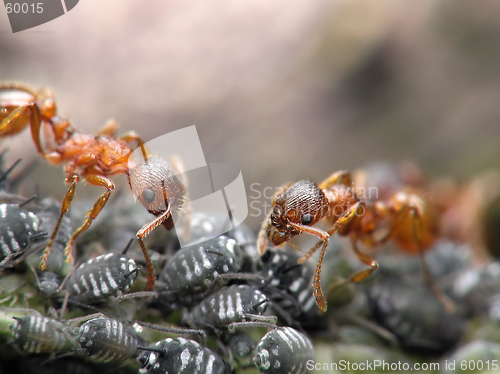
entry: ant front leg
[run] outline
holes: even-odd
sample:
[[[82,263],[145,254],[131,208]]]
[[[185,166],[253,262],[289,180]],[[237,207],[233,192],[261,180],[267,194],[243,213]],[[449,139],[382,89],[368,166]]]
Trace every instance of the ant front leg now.
[[[95,203],[93,207],[86,215],[86,219],[82,226],[75,231],[72,235],[65,248],[65,255],[67,259],[66,262],[72,262],[71,249],[73,244],[76,240],[82,233],[88,229],[92,222],[99,214],[103,208],[106,204],[112,191],[115,187],[115,185],[112,181],[105,177],[97,175],[91,174],[86,176],[85,175],[85,180],[89,183],[93,185],[107,188],[106,192],[103,193]]]
[[[288,182],[277,189],[272,199],[271,209],[263,221],[257,237],[257,247],[261,256],[267,248],[270,230],[272,229],[271,217],[275,203],[277,197],[286,192],[294,183]]]
[[[352,183],[352,179],[351,174],[347,171],[338,171],[329,176],[329,177],[320,184],[319,183],[319,188],[323,189],[327,188],[326,189],[330,188],[335,185],[343,185],[349,187],[351,187]]]
[[[167,203],[167,207],[166,211],[145,225],[137,232],[136,236],[138,240],[139,244],[144,256],[147,268],[148,277],[145,291],[153,291],[156,278],[155,271],[143,241],[147,236],[152,231],[159,226],[166,220],[171,217],[171,206],[168,202],[165,196],[165,202]]]
[[[303,263],[313,255],[321,245],[321,251],[318,260],[313,282],[314,295],[316,299],[317,304],[323,311],[327,311],[327,304],[321,286],[321,275],[322,265],[328,244],[330,236],[339,230],[343,231],[347,228],[354,218],[364,211],[364,204],[361,202],[357,202],[347,211],[345,215],[339,218],[328,232],[312,227],[294,224],[291,225],[303,231],[305,231],[318,236],[322,239],[303,256],[298,261],[298,263]],[[379,265],[373,260],[376,269]],[[297,226],[303,226],[304,230],[301,229]]]
[[[327,304],[321,286],[321,273],[323,260],[328,246],[330,235],[325,231],[315,227],[311,227],[304,225],[290,222],[290,225],[296,229],[302,232],[307,232],[310,234],[315,235],[321,238],[321,241],[317,243],[321,245],[321,251],[319,256],[315,273],[313,279],[313,293],[316,299],[316,302],[319,308],[323,311],[327,311]],[[300,265],[307,260],[319,247],[319,245],[316,245],[297,261]]]
[[[79,176],[76,174],[72,174],[71,176],[67,176],[66,181],[72,180],[71,184],[66,194],[62,204],[59,217],[48,244],[41,258],[40,267],[41,270],[46,270],[46,265],[53,243],[56,238],[58,231],[64,215],[68,210],[74,197],[76,185],[79,181]],[[71,253],[69,253],[68,262],[72,261],[71,260]]]

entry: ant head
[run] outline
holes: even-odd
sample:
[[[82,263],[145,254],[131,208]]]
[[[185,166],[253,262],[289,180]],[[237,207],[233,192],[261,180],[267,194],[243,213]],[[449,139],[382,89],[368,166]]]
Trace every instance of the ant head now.
[[[159,158],[151,157],[131,170],[129,174],[129,183],[135,197],[151,212],[163,212],[170,206],[171,209],[180,209],[185,195],[186,189],[168,163]]]
[[[283,232],[293,230],[288,223],[293,223],[301,225],[313,225],[327,214],[329,205],[324,193],[315,183],[304,180],[296,183],[276,198],[271,215],[271,223],[279,232]],[[274,236],[278,241],[278,234],[274,232]]]

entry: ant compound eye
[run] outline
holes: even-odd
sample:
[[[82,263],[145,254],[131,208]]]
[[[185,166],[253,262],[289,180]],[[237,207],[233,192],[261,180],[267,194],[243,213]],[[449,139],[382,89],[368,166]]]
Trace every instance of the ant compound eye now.
[[[155,199],[155,192],[151,189],[145,189],[143,192],[143,196],[144,200],[148,203],[152,203]]]
[[[308,225],[312,222],[313,218],[314,217],[310,214],[305,214],[302,216],[302,220],[301,220],[303,225]]]

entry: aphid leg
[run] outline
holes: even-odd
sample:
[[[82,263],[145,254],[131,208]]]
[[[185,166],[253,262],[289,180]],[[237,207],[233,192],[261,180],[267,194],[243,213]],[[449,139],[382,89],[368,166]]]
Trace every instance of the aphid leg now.
[[[347,171],[339,171],[337,172],[336,172],[331,175],[320,184],[318,185],[320,189],[330,188],[331,187],[335,185],[344,185],[351,188],[352,182],[351,174]]]
[[[103,187],[107,189],[99,198],[95,203],[93,207],[86,215],[86,219],[83,225],[74,232],[70,238],[65,248],[65,255],[67,259],[66,262],[72,262],[72,254],[71,256],[72,245],[81,234],[88,229],[92,222],[99,214],[107,202],[111,193],[115,189],[115,184],[109,179],[103,176],[92,174],[89,175],[85,176],[85,180],[89,183],[96,186]]]
[[[76,186],[79,180],[78,174],[72,174],[71,176],[67,176],[66,179],[67,181],[72,180],[71,184],[66,194],[62,204],[59,217],[53,232],[41,258],[40,267],[41,270],[46,270],[46,263],[52,247],[54,241],[56,237],[61,223],[63,218],[64,214],[66,214],[72,201],[74,197]]]

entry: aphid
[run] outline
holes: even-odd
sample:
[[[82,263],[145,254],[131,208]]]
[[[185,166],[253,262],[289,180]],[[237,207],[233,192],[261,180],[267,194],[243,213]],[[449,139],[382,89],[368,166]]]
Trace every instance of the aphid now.
[[[61,275],[65,275],[64,260],[64,249],[72,233],[72,222],[69,215],[65,215],[62,219],[56,236],[52,244],[51,252],[46,263],[46,271],[56,273]],[[39,230],[45,232],[52,233],[58,221],[60,210],[60,202],[53,198],[49,197],[40,200],[32,209],[32,210],[40,220]],[[36,266],[39,264],[40,252],[36,252],[29,256],[27,260],[29,264]],[[49,238],[44,238],[43,243],[44,247],[48,244]]]
[[[255,348],[255,344],[253,340],[249,334],[244,331],[236,331],[227,335],[227,345],[231,351],[233,355],[238,358],[243,358],[248,356],[253,352]]]
[[[212,238],[228,226],[229,218],[227,215],[212,214],[197,212],[190,215],[189,224],[190,240],[195,241],[205,238]],[[244,224],[239,225],[223,234],[225,236],[234,239],[241,249],[243,260],[241,267],[242,272],[253,272],[260,256],[256,244],[256,237],[252,230]],[[183,230],[177,230],[179,235],[184,235]]]
[[[40,222],[37,216],[33,213],[24,209],[20,204],[0,204],[0,248],[3,260],[8,261],[18,254],[22,253],[35,238],[40,236],[39,227]]]
[[[45,271],[38,275],[33,267],[30,267],[35,277],[36,285],[39,291],[44,295],[50,297],[54,296],[60,291],[61,281],[58,275],[54,273],[49,271]]]
[[[401,248],[411,253],[421,253],[431,245],[437,235],[437,220],[430,204],[416,191],[405,189],[397,190],[388,201],[367,204],[364,200],[359,198],[351,186],[351,178],[348,172],[336,172],[319,185],[309,181],[300,181],[292,185],[285,185],[273,200],[273,207],[263,224],[259,234],[258,247],[262,254],[266,248],[269,239],[274,246],[280,246],[303,232],[318,236],[321,240],[303,256],[299,259],[299,263],[303,263],[321,246],[321,250],[313,280],[313,286],[317,304],[324,312],[327,307],[326,302],[321,286],[321,273],[323,260],[330,236],[337,232],[341,235],[349,235],[352,242],[354,253],[361,262],[371,268],[354,273],[348,282],[358,282],[366,278],[378,268],[378,263],[371,257],[361,252],[356,245],[358,240],[370,246],[377,245],[391,239]],[[312,226],[326,217],[331,221],[331,228],[327,231]],[[389,231],[382,237],[378,235],[384,227]]]
[[[261,257],[257,267],[257,273],[267,279],[266,283],[262,288],[264,292],[268,295],[273,302],[273,306],[278,305],[298,322],[317,322],[316,314],[315,299],[312,292],[311,280],[314,274],[314,269],[307,263],[299,265],[297,262],[300,256],[293,252],[289,251],[277,251],[269,248]]]
[[[31,353],[63,353],[73,351],[79,348],[76,337],[67,325],[57,320],[41,315],[30,315],[22,317],[14,317],[15,321],[10,327],[15,341],[22,349]]]
[[[89,260],[78,267],[70,276],[64,286],[68,292],[71,299],[84,304],[94,303],[102,301],[112,296],[119,296],[130,288],[136,278],[139,269],[134,260],[122,254],[117,254],[109,253]]]
[[[412,279],[380,272],[376,280],[367,285],[367,294],[374,318],[385,328],[395,335],[404,348],[414,351],[439,353],[450,349],[455,346],[461,337],[465,326],[464,322],[457,312],[449,312],[436,298],[432,297],[432,293],[419,278]]]
[[[220,355],[194,341],[181,338],[167,338],[156,343],[149,347],[146,352],[139,357],[142,366],[138,373],[145,374],[159,374],[176,373],[180,374],[184,373],[189,374],[228,374],[232,373],[228,365]],[[145,350],[147,348],[140,348]]]
[[[190,296],[203,293],[213,286],[215,282],[219,281],[222,274],[239,272],[241,266],[242,260],[241,250],[236,241],[225,236],[221,236],[182,249],[175,254],[168,262],[161,273],[159,280],[165,283],[167,292],[172,300],[186,295]]]
[[[45,271],[46,262],[55,239],[62,219],[68,210],[74,197],[76,185],[81,178],[92,185],[107,188],[95,203],[92,209],[87,213],[85,222],[72,235],[65,248],[65,254],[68,262],[72,261],[71,249],[78,236],[87,229],[104,207],[116,185],[108,178],[114,174],[128,174],[128,159],[132,151],[128,143],[135,142],[140,145],[143,143],[139,136],[133,132],[127,133],[118,138],[114,137],[118,125],[114,121],[109,122],[94,135],[80,133],[68,121],[57,114],[55,99],[47,92],[37,92],[26,86],[6,83],[0,85],[0,137],[13,135],[23,130],[26,126],[30,125],[32,138],[39,154],[48,162],[57,165],[65,163],[66,183],[71,184],[62,203],[59,218],[42,257],[40,268]],[[41,132],[46,129],[49,134],[42,142]]]
[[[92,319],[82,324],[79,329],[77,338],[85,355],[96,361],[102,362],[121,361],[131,357],[136,357],[138,354],[138,344],[143,344],[134,329],[116,320],[102,317]]]
[[[258,344],[255,350],[253,361],[261,373],[272,374],[303,374],[307,372],[307,361],[314,359],[314,349],[311,341],[307,336],[290,327],[278,327],[265,335]]]
[[[226,327],[230,324],[236,322],[255,321],[276,323],[276,317],[272,316],[263,316],[268,304],[269,300],[260,290],[255,287],[244,285],[235,285],[223,288],[205,298],[186,315],[186,320],[198,327],[203,328],[208,327],[214,329],[222,327]]]

